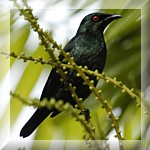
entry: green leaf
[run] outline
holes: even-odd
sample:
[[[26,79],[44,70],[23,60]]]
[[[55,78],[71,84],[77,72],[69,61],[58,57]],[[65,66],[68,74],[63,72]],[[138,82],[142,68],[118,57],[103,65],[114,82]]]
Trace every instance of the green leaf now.
[[[26,42],[27,42],[30,32],[30,26],[28,25],[23,25],[20,29],[16,30],[12,30],[11,34],[10,35],[10,50],[11,52],[15,51],[16,54],[21,54],[19,53],[24,52],[24,47]],[[14,62],[16,60],[12,59],[11,59],[10,63],[10,67]]]
[[[33,62],[29,62],[27,66],[20,80],[18,85],[17,86],[15,91],[16,93],[20,93],[21,92],[23,96],[28,97],[36,83],[41,73],[44,68],[44,66],[40,64],[36,64],[36,66]],[[23,104],[15,98],[12,98],[10,102],[11,112],[10,120],[11,126],[14,124],[23,106]],[[43,48],[42,50],[40,46],[33,55],[34,56],[36,57],[41,56],[45,56],[45,58],[48,57],[47,53],[43,53]]]

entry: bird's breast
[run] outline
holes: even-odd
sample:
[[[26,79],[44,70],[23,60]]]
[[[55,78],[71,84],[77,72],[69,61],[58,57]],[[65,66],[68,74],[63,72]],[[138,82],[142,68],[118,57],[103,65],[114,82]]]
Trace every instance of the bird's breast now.
[[[105,42],[103,36],[104,35],[99,35],[88,33],[83,33],[85,34],[80,34],[75,36],[68,44],[66,48],[66,49],[70,49],[70,53],[72,57],[74,57],[75,62],[79,65],[84,67],[85,66],[89,66],[87,67],[91,70],[95,70],[97,69],[101,72],[103,69],[105,64],[106,56],[106,49]]]
[[[96,70],[96,69],[100,71],[98,72],[102,72],[103,69],[105,65],[106,57],[106,51],[105,47],[101,47],[99,46],[97,47],[93,46],[93,48],[90,48],[90,47],[86,49],[87,50],[81,52],[77,54],[77,57],[75,54],[74,60],[75,58],[75,63],[76,61],[77,65],[85,67],[83,66],[87,66],[90,70]]]

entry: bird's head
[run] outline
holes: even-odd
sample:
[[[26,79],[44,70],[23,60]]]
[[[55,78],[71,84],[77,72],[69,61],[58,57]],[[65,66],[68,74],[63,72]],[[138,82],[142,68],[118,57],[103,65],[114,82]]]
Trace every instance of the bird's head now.
[[[114,20],[121,18],[121,16],[119,15],[115,15],[102,13],[96,12],[97,13],[92,13],[86,16],[85,16],[81,22],[81,23],[77,32],[77,34],[79,33],[83,33],[88,32],[95,33],[99,32],[103,33],[104,30],[109,24],[111,22]]]

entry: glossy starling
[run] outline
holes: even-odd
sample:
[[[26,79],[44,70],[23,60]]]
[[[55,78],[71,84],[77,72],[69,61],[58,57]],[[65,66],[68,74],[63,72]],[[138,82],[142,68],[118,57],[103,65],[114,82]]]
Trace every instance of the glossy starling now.
[[[69,42],[65,47],[64,50],[67,52],[69,52],[71,57],[73,57],[77,65],[84,66],[82,67],[87,66],[89,70],[93,70],[93,71],[97,69],[101,74],[105,65],[106,57],[106,47],[103,34],[104,29],[108,26],[110,22],[121,17],[120,15],[105,14],[103,13],[95,12],[97,13],[92,13],[84,17],[80,24],[80,25],[76,34]],[[68,102],[74,106],[76,103],[74,99],[72,97],[68,89],[68,88],[69,83],[73,83],[71,84],[76,87],[76,92],[79,98],[83,98],[83,100],[87,98],[91,93],[91,92],[88,86],[83,84],[83,79],[76,76],[76,72],[74,71],[68,70],[67,79],[68,80],[64,83],[60,81],[60,75],[56,73],[56,69],[52,69],[52,70],[48,78],[42,93],[40,100],[44,100],[42,99],[45,98],[49,99],[53,97],[57,100],[63,100],[64,102]],[[60,112],[54,109],[50,110],[46,108],[38,108],[22,129],[20,133],[20,136],[25,137],[29,136],[40,124],[49,114],[51,118],[55,116],[60,113]],[[90,80],[94,80],[94,84],[96,87],[97,82],[96,77],[92,76],[89,76]],[[63,57],[61,54],[59,57],[60,61],[63,61]]]

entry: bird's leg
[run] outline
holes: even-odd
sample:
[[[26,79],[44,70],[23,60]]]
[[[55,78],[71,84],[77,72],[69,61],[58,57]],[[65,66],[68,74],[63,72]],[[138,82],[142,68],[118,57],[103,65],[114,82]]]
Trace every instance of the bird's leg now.
[[[82,113],[85,117],[85,120],[88,121],[89,121],[90,117],[90,113],[89,109],[85,108],[81,111],[80,115],[81,114],[82,116]]]

